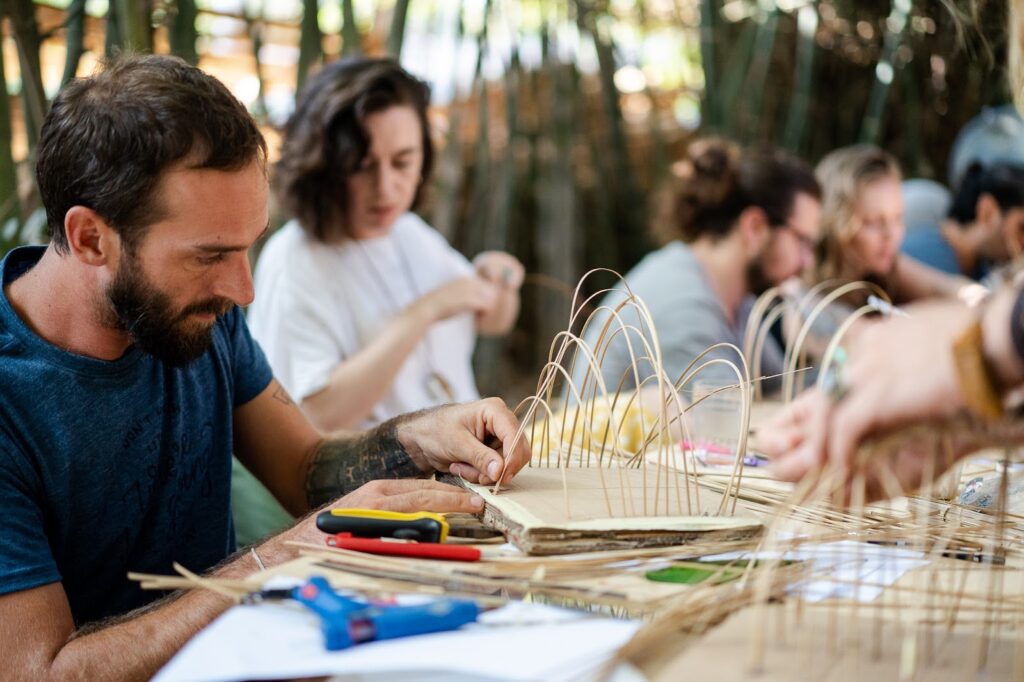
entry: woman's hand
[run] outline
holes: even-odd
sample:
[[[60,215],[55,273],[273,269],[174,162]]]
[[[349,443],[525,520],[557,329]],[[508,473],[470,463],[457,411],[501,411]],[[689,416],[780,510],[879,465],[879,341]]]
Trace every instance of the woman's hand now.
[[[429,325],[463,313],[485,314],[494,309],[499,299],[499,290],[497,286],[481,277],[475,275],[457,279],[435,289],[412,304],[408,310],[422,315]]]
[[[509,253],[498,251],[486,251],[477,255],[472,262],[478,275],[485,280],[503,288],[517,290],[521,287],[525,276],[525,269],[521,262]]]
[[[476,322],[477,330],[481,335],[491,336],[505,334],[512,328],[518,316],[520,305],[519,291],[525,276],[524,267],[515,257],[505,252],[487,251],[479,254],[473,261],[478,276],[494,286],[498,292],[497,300],[492,308],[478,312]]]

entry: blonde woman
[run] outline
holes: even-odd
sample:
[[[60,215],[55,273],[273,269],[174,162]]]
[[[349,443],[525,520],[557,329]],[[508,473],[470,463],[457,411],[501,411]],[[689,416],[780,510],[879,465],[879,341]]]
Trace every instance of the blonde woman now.
[[[905,230],[903,216],[902,175],[897,161],[887,152],[871,145],[855,145],[832,151],[819,164],[815,172],[823,191],[822,212],[822,238],[820,242],[814,283],[834,280],[837,284],[862,280],[878,284],[896,304],[930,298],[948,298],[966,294],[972,283],[967,278],[946,274],[900,252]],[[852,304],[860,304],[867,295],[862,293],[859,300],[846,300]]]

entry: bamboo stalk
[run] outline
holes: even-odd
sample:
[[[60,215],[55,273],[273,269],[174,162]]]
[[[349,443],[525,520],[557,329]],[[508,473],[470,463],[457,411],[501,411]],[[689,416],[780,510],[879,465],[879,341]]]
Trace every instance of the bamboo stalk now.
[[[193,65],[198,64],[199,57],[196,49],[197,31],[196,27],[197,11],[195,0],[177,0],[174,4],[174,10],[168,30],[168,36],[170,40],[171,52]]]
[[[3,51],[0,50],[0,101],[0,238],[0,249],[3,253],[19,244],[22,223],[20,198],[18,192],[16,167],[13,157],[12,142],[13,142],[10,98],[7,93]],[[12,225],[15,229],[10,237],[7,236],[7,225]]]
[[[894,60],[896,51],[902,42],[905,29],[909,22],[909,16],[913,5],[912,0],[893,0],[891,12],[886,22],[887,30],[881,55],[876,66],[874,82],[868,102],[859,137],[861,142],[876,144],[880,135],[882,121],[891,84],[895,76]]]
[[[21,100],[30,158],[34,158],[34,151],[48,106],[42,80],[40,54],[41,39],[35,15],[34,3],[29,0],[9,0],[6,4],[6,10],[11,22],[12,32],[18,48],[19,66],[22,87]]]
[[[72,0],[67,10],[67,23],[65,43],[66,53],[64,69],[61,81],[62,88],[75,77],[84,48],[85,16],[85,0]]]
[[[794,72],[794,91],[788,113],[783,140],[783,146],[794,154],[799,154],[803,147],[804,133],[807,122],[807,117],[811,104],[816,50],[816,37],[819,21],[818,9],[813,5],[806,5],[797,11],[798,42]]]
[[[145,53],[152,52],[153,46],[151,22],[152,18],[152,0],[112,0],[111,6],[117,5],[118,28],[120,40],[119,45],[124,51],[134,53]]]
[[[404,40],[407,15],[411,2],[408,0],[396,0],[392,13],[392,20],[390,30],[388,36],[388,52],[396,59],[400,57]]]
[[[356,19],[353,0],[341,0],[343,22],[342,25],[342,55],[348,56],[358,55],[362,53],[361,39]]]
[[[317,0],[303,0],[302,6],[303,10],[300,28],[299,54],[297,72],[296,91],[300,93],[311,69],[321,60],[323,52],[322,43],[322,35],[319,27],[318,16],[319,8]]]

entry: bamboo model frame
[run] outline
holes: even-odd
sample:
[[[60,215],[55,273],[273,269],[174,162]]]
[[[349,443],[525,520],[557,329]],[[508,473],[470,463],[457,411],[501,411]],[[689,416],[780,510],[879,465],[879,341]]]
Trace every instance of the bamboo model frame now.
[[[549,546],[568,552],[603,549],[571,556],[499,556],[471,565],[377,557],[312,545],[303,547],[316,571],[329,571],[334,579],[369,581],[379,589],[433,592],[440,588],[486,600],[533,596],[650,619],[616,657],[642,665],[678,638],[695,645],[677,661],[677,671],[693,678],[788,680],[795,679],[1024,679],[1024,517],[1008,513],[1009,463],[1020,456],[1001,444],[1024,441],[1023,422],[982,423],[963,415],[940,423],[914,426],[865,444],[850,471],[832,463],[793,487],[764,485],[763,479],[745,481],[738,465],[721,476],[695,471],[686,452],[673,451],[678,433],[689,434],[688,409],[677,393],[707,366],[731,365],[743,402],[737,430],[741,454],[745,446],[754,383],[743,360],[697,359],[674,381],[662,371],[657,335],[645,305],[623,285],[625,301],[603,310],[599,341],[591,348],[581,339],[594,317],[583,323],[579,337],[568,330],[557,336],[535,393],[516,408],[522,420],[516,439],[529,438],[535,458],[510,484],[482,490],[490,521],[521,522],[531,531],[547,527],[521,499],[535,485],[566,532],[598,529],[597,536],[562,537]],[[808,602],[790,588],[817,575],[814,567],[769,559],[808,544],[850,539],[914,550],[929,563],[889,587],[875,601],[839,600]],[[934,454],[951,463],[955,447],[996,447],[1002,496],[995,510],[974,510],[930,496],[939,477]],[[642,580],[628,590],[611,589],[605,581],[656,562],[691,566],[697,557],[733,551],[756,552],[759,560],[720,569],[742,574],[731,582],[707,581],[665,592]],[[628,346],[635,389],[610,391],[599,371],[610,341],[620,335]],[[195,586],[237,596],[252,588],[253,582],[202,579],[178,567],[181,577],[137,576],[146,586],[160,589]],[[771,291],[754,307],[762,322],[749,326],[744,348],[759,348],[779,310]],[[909,449],[928,461],[917,494],[903,488],[896,473]],[[657,522],[667,538],[675,525],[674,546],[647,546],[627,533],[658,532]],[[849,326],[864,312],[863,307],[846,320],[826,348],[826,363]],[[749,518],[763,519],[767,532],[729,535]],[[897,502],[868,505],[869,495],[881,491]],[[845,579],[854,588],[876,586],[870,577]],[[577,287],[569,329],[573,329],[581,309]],[[586,369],[579,384],[572,380],[577,361]],[[786,350],[790,361],[803,355],[796,343]],[[627,310],[637,311],[639,324],[626,321]],[[649,384],[658,389],[653,398],[641,389]],[[637,434],[631,441],[621,436],[634,426]],[[654,368],[641,377],[642,362]]]
[[[584,299],[581,292],[588,278],[603,270],[593,270],[582,279],[574,292],[568,328],[553,339],[547,362],[539,376],[535,393],[516,406],[520,427],[508,449],[527,439],[533,450],[533,461],[509,484],[488,490],[462,482],[485,497],[485,517],[525,550],[538,553],[675,544],[694,539],[698,534],[719,533],[728,538],[751,537],[760,531],[761,523],[753,518],[735,519],[750,422],[751,377],[741,350],[729,344],[714,345],[692,361],[678,377],[669,377],[664,370],[658,334],[647,305],[621,282],[622,301],[598,307],[586,318],[583,313],[595,299],[613,290],[603,289]],[[736,423],[737,456],[724,488],[717,493],[698,486],[689,451],[678,457],[679,442],[692,444],[689,410],[724,389],[738,391],[740,408]],[[687,405],[679,394],[708,368],[724,366],[737,380]],[[630,361],[615,385],[609,385],[602,367],[614,342],[624,347]],[[724,349],[736,354],[736,362],[706,355]]]

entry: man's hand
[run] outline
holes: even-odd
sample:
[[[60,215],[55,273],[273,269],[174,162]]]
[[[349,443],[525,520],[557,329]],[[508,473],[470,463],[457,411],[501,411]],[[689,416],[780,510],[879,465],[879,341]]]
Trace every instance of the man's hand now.
[[[428,511],[438,513],[460,512],[478,515],[483,509],[484,503],[481,497],[465,489],[431,480],[415,479],[397,479],[372,481],[326,505],[322,509],[369,509],[404,512]],[[322,545],[326,536],[316,526],[316,513],[308,516],[290,529],[269,540],[258,548],[259,554],[269,566],[293,558],[294,552],[286,546],[285,541],[302,541]]]
[[[447,471],[474,483],[489,485],[501,480],[508,481],[530,460],[531,454],[529,443],[523,435],[512,448],[519,425],[514,415],[499,398],[491,398],[472,403],[446,406],[421,412],[400,421],[397,428],[397,439],[422,470]]]
[[[328,508],[373,509],[400,512],[428,511],[437,513],[460,512],[473,514],[481,512],[484,503],[481,497],[461,488],[432,480],[412,479],[396,479],[371,481],[351,493],[340,498]]]

